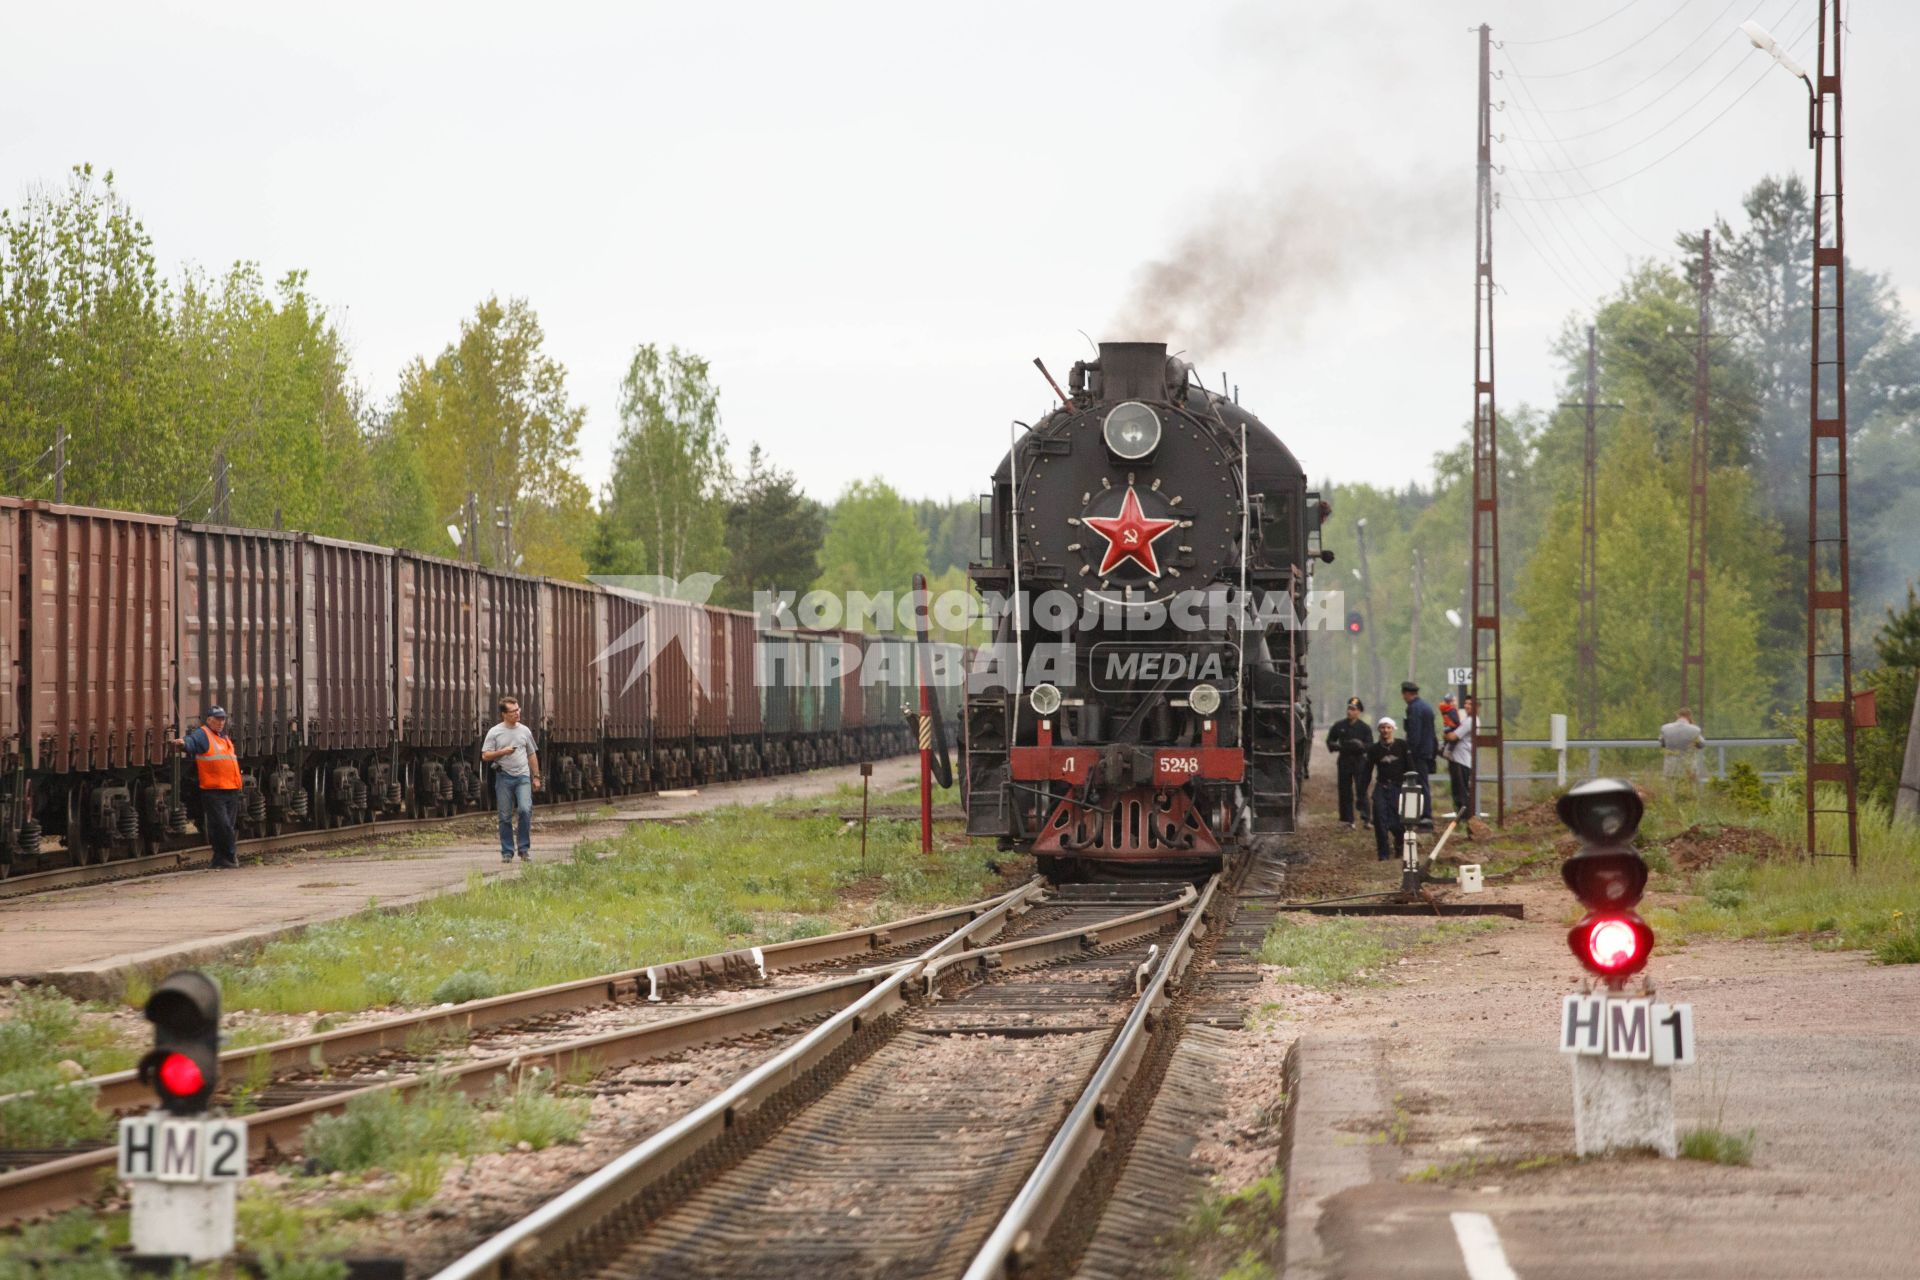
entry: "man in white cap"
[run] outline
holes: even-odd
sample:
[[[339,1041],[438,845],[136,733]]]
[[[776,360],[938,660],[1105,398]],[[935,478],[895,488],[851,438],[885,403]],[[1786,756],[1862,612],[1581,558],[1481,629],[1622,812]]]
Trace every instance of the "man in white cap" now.
[[[1373,777],[1372,807],[1377,859],[1387,860],[1400,854],[1403,826],[1399,811],[1401,786],[1412,765],[1408,744],[1397,737],[1397,724],[1392,718],[1383,716],[1377,721],[1378,739],[1367,751]]]

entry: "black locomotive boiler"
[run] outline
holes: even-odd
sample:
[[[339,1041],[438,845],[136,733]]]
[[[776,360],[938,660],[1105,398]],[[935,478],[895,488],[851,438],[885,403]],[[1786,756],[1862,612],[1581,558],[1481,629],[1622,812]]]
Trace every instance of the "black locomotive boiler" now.
[[[968,831],[1036,855],[1043,869],[1058,874],[1129,866],[1202,870],[1265,835],[1291,831],[1298,820],[1309,734],[1304,669],[1310,622],[1308,568],[1326,512],[1287,445],[1232,398],[1207,390],[1163,343],[1101,343],[1097,360],[1073,365],[1064,402],[1016,438],[983,502],[982,557],[969,571],[993,618],[992,657],[969,674],[965,710]]]

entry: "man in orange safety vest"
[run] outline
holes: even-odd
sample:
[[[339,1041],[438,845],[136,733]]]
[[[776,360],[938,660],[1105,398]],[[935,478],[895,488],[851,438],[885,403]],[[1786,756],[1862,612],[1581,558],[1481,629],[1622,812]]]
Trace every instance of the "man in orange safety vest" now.
[[[172,742],[195,760],[203,812],[202,825],[213,851],[212,868],[217,869],[237,868],[237,820],[242,794],[242,779],[234,744],[225,734],[227,716],[223,707],[215,705],[207,709],[201,727]]]

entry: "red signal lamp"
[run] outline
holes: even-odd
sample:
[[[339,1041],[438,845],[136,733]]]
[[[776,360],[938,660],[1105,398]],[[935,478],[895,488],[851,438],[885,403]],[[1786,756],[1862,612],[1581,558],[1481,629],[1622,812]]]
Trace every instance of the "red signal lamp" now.
[[[186,1054],[176,1052],[165,1055],[157,1069],[157,1077],[161,1090],[175,1098],[188,1098],[200,1093],[206,1087],[206,1076],[199,1064]]]
[[[1644,968],[1652,952],[1654,940],[1651,928],[1633,912],[1591,913],[1572,928],[1568,936],[1570,949],[1581,964],[1594,973],[1610,981],[1628,977]]]

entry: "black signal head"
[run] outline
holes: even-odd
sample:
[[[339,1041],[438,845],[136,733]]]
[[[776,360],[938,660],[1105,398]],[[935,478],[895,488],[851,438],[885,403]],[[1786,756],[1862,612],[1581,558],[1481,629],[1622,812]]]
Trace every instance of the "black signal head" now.
[[[1561,796],[1557,803],[1557,812],[1563,823],[1584,842],[1605,845],[1624,845],[1633,840],[1644,812],[1644,805],[1632,784],[1616,779],[1602,778],[1583,783]]]
[[[1563,880],[1582,904],[1595,911],[1623,911],[1637,904],[1642,896],[1648,879],[1648,868],[1640,856],[1630,848],[1621,847],[1583,848],[1562,865]]]
[[[155,988],[144,1007],[145,1017],[159,1028],[176,1035],[197,1036],[217,1033],[220,1019],[220,991],[214,981],[198,970],[175,972]]]

